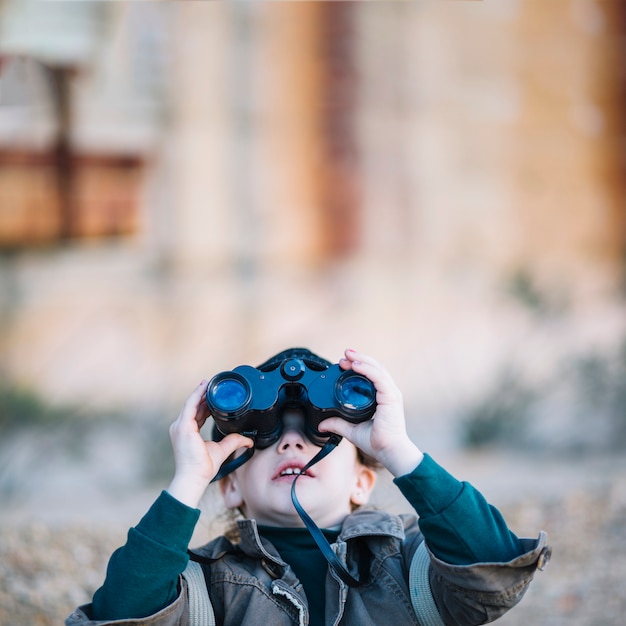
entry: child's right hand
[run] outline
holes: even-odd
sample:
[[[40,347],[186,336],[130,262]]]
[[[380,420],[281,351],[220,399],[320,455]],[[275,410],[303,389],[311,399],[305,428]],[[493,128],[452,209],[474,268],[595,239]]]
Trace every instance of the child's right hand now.
[[[230,434],[218,442],[204,440],[199,432],[210,415],[204,399],[208,383],[204,379],[187,399],[178,416],[169,429],[175,460],[175,475],[167,490],[171,495],[186,505],[196,508],[204,492],[224,461],[239,448],[250,448],[254,444],[251,439],[239,434]]]

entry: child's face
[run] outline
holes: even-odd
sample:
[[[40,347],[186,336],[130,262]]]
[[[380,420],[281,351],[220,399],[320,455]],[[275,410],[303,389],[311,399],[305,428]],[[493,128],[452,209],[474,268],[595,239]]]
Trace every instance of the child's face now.
[[[304,417],[297,411],[287,411],[283,417],[284,430],[278,442],[263,450],[257,450],[249,461],[221,481],[221,488],[227,508],[240,508],[246,517],[256,519],[259,524],[272,526],[301,527],[303,523],[295,510],[291,498],[291,485],[296,475],[291,471],[302,469],[321,449],[308,440],[303,433]],[[351,511],[354,505],[366,504],[374,486],[376,475],[374,471],[358,462],[356,447],[344,438],[339,445],[298,480],[296,490],[301,505],[320,527],[329,528],[339,525]]]

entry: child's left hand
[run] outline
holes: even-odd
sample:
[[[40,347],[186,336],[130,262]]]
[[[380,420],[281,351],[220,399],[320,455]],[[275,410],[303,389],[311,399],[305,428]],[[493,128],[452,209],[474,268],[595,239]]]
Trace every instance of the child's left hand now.
[[[411,472],[417,467],[423,458],[423,454],[407,435],[402,395],[388,371],[373,358],[353,350],[345,350],[345,357],[338,362],[343,369],[350,369],[367,377],[374,385],[376,389],[377,409],[372,419],[358,424],[353,424],[339,417],[329,418],[320,423],[319,431],[330,431],[346,438],[365,453],[375,458],[395,476],[403,475]]]

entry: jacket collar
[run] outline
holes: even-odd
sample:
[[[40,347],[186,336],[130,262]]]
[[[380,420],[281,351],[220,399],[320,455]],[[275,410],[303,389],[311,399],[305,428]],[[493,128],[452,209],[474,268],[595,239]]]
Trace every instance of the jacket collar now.
[[[403,541],[405,537],[404,524],[401,518],[395,515],[385,512],[366,509],[356,511],[347,517],[342,526],[341,531],[339,536],[339,540],[346,541],[359,537],[374,536],[385,537],[385,536]]]
[[[271,561],[281,566],[286,565],[269,541],[264,540],[259,534],[256,519],[245,519],[237,522],[242,540],[235,546],[224,537],[220,537],[193,552],[209,559],[218,559],[226,553],[230,553],[239,550],[250,556]],[[394,539],[402,542],[405,537],[403,520],[398,516],[384,512],[364,509],[355,511],[346,518],[342,525],[338,541],[344,542],[363,537],[376,537]]]

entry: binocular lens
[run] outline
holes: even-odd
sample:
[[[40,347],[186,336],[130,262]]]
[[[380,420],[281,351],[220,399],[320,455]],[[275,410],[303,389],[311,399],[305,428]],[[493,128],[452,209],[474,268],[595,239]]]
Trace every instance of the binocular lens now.
[[[249,385],[244,379],[231,375],[215,382],[209,389],[208,398],[210,407],[217,412],[225,416],[233,416],[239,413],[246,408],[251,396]]]
[[[342,376],[338,381],[336,392],[337,398],[343,407],[349,410],[356,411],[362,411],[372,406],[375,401],[376,392],[372,383],[367,378],[353,374],[349,376]]]

